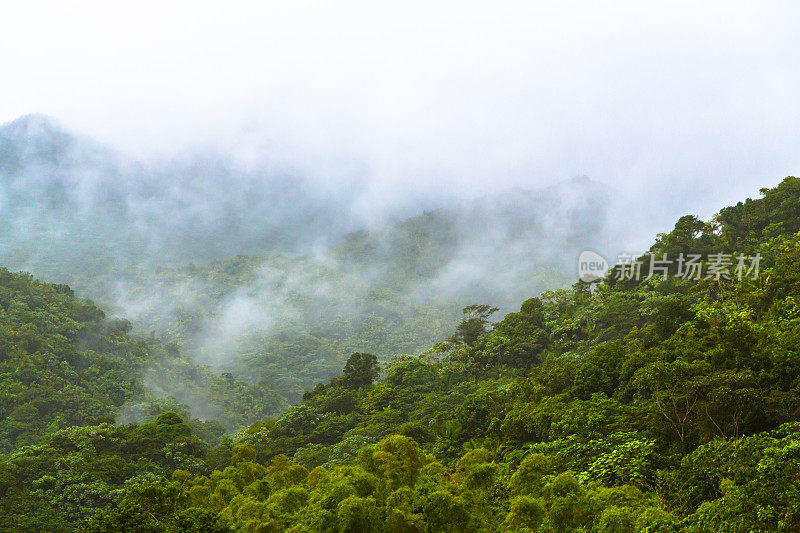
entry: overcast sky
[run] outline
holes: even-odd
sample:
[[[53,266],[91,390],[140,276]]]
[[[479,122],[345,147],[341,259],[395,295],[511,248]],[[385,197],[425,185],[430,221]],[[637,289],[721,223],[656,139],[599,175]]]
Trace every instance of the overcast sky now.
[[[480,8],[466,2],[172,2],[139,0],[121,8],[118,2],[4,2],[0,8],[0,123],[30,112],[51,115],[70,128],[139,155],[165,155],[210,147],[232,152],[257,164],[264,158],[281,161],[329,183],[357,174],[366,179],[377,197],[436,190],[469,196],[516,185],[532,187],[583,174],[619,189],[664,196],[652,215],[673,221],[675,213],[696,212],[704,216],[800,170],[800,2],[523,2],[484,2]]]

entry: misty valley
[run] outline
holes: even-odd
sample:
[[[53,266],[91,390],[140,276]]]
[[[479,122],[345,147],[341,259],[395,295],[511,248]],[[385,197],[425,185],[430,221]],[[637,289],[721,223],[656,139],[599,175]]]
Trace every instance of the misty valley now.
[[[130,321],[139,336],[151,335],[180,354],[175,363],[200,366],[178,380],[159,365],[143,370],[142,381],[158,398],[172,397],[191,407],[196,415],[218,419],[230,430],[282,411],[317,383],[338,374],[350,353],[366,350],[387,361],[398,355],[419,354],[448,336],[459,319],[461,308],[472,301],[487,301],[509,311],[529,294],[566,285],[572,277],[573,261],[582,247],[603,242],[606,193],[588,180],[567,181],[546,190],[504,193],[414,213],[398,213],[366,227],[345,199],[317,198],[313,188],[290,176],[250,175],[230,161],[180,167],[180,182],[164,176],[179,165],[151,169],[80,136],[67,133],[46,117],[26,116],[0,129],[4,167],[2,187],[7,200],[3,248],[4,266],[64,284],[96,302],[111,316]],[[208,397],[208,368],[217,374],[228,373],[243,387],[268,393],[257,413],[246,415],[253,407],[224,408],[230,400]],[[252,255],[227,255],[237,251],[259,252]]]
[[[293,532],[583,531],[625,532],[798,530],[800,406],[800,178],[788,177],[705,220],[688,214],[652,238],[647,257],[699,255],[706,270],[716,261],[758,256],[760,270],[735,275],[681,276],[681,264],[664,267],[663,276],[632,276],[624,265],[604,262],[636,228],[615,219],[614,192],[587,178],[569,179],[544,188],[508,190],[463,200],[441,196],[376,214],[357,203],[357,190],[326,192],[290,171],[254,169],[230,157],[212,155],[160,163],[128,157],[41,116],[25,116],[0,127],[0,523],[2,531],[171,532]],[[578,270],[590,266],[600,277],[578,280]]]

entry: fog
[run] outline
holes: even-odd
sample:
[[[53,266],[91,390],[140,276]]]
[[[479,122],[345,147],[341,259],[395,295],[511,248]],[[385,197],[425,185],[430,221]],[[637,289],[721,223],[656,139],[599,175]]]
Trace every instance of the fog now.
[[[587,2],[475,4],[460,2],[407,2],[395,7],[365,2],[310,3],[232,2],[223,6],[193,2],[158,3],[145,1],[122,7],[94,1],[79,4],[28,2],[4,6],[0,22],[0,57],[4,58],[0,123],[34,111],[56,117],[69,128],[136,155],[172,157],[176,152],[212,151],[232,155],[249,165],[291,167],[328,192],[360,182],[358,205],[366,219],[392,205],[446,193],[466,198],[513,186],[536,187],[584,174],[645,200],[647,218],[657,225],[668,224],[678,214],[699,210],[704,215],[797,171],[800,112],[796,91],[800,75],[800,55],[794,41],[800,7],[795,3],[677,2],[655,6],[623,1],[610,6]]]
[[[287,165],[252,166],[220,153],[136,160],[41,115],[28,115],[0,127],[0,195],[3,199],[1,264],[14,270],[27,270],[46,280],[71,285],[81,296],[93,298],[111,315],[131,319],[136,332],[179,344],[185,355],[218,371],[229,371],[252,382],[264,382],[296,399],[301,391],[338,373],[352,351],[372,352],[384,359],[395,355],[420,353],[451,334],[463,306],[487,301],[505,312],[516,310],[524,299],[574,282],[577,256],[586,247],[611,253],[632,233],[629,221],[612,217],[624,209],[610,188],[586,177],[563,180],[543,188],[503,190],[464,200],[445,192],[417,198],[412,194],[366,217],[360,202],[369,184],[361,180],[335,190],[319,189],[314,179]],[[150,373],[146,378],[156,393],[170,388]]]

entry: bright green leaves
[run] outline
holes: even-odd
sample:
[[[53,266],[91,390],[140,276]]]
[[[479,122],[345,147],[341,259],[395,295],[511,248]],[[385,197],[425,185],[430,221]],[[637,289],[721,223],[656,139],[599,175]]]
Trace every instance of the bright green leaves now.
[[[391,491],[402,486],[414,486],[424,463],[424,457],[417,443],[411,438],[399,435],[391,435],[373,446],[365,448],[359,453],[358,463],[368,472],[372,472],[379,476],[387,490]]]

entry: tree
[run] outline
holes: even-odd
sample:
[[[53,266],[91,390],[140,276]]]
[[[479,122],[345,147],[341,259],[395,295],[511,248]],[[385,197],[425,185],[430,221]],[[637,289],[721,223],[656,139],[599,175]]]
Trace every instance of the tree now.
[[[472,304],[462,309],[463,317],[454,334],[449,340],[454,343],[463,344],[470,347],[474,347],[481,336],[486,333],[489,322],[489,317],[499,309],[488,305]]]
[[[699,412],[701,407],[698,403],[702,396],[702,392],[695,377],[708,373],[708,365],[701,361],[692,364],[679,360],[672,363],[660,362],[653,363],[637,371],[634,380],[641,393],[649,393],[657,411],[679,438],[681,444],[685,446],[688,436],[697,426]]]
[[[680,253],[699,253],[697,240],[702,234],[708,230],[708,226],[703,221],[692,215],[687,215],[680,218],[675,225],[673,231],[667,234],[659,234],[656,243],[651,250],[655,252],[667,253],[671,258],[676,257]]]
[[[356,389],[370,386],[378,377],[380,370],[376,356],[366,353],[360,353],[356,352],[349,357],[345,365],[343,372],[342,384],[348,388]]]

